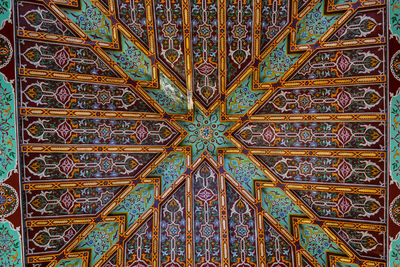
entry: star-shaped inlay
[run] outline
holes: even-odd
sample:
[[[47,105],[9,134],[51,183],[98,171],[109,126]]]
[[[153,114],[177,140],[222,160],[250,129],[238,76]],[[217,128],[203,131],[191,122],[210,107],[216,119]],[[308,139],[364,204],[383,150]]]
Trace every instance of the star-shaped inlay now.
[[[216,158],[216,149],[222,147],[231,147],[233,146],[229,140],[225,138],[224,133],[226,131],[235,123],[233,122],[221,122],[220,117],[219,108],[214,111],[208,118],[199,110],[195,107],[194,114],[194,120],[190,122],[186,121],[182,121],[178,123],[188,132],[186,138],[179,144],[182,146],[192,146],[192,157],[194,162],[203,151],[208,151],[210,155]]]
[[[19,176],[13,184],[20,192],[5,183],[0,185],[0,219],[28,217],[26,228],[17,220],[14,225],[24,230],[14,236],[26,248],[0,266],[5,266],[24,259],[31,264],[43,262],[51,266],[74,265],[103,266],[121,262],[128,266],[195,266],[239,265],[244,266],[380,266],[393,262],[387,240],[394,235],[384,222],[400,225],[400,196],[388,194],[390,177],[388,162],[393,159],[389,128],[390,103],[395,103],[399,98],[389,94],[389,85],[397,87],[389,78],[390,71],[400,81],[400,54],[391,52],[392,45],[385,24],[392,16],[385,11],[391,3],[365,0],[321,1],[181,1],[81,0],[74,9],[57,1],[36,1],[14,0],[19,16],[13,16],[12,25],[18,31],[14,39],[0,34],[0,65],[17,70],[3,77],[11,81],[20,78],[20,98],[0,75],[0,86],[6,89],[0,102],[10,114],[4,124],[20,129],[9,137],[11,147],[21,143],[21,153],[0,145],[8,158],[0,157],[4,180],[11,174]],[[21,173],[13,173],[12,158],[21,158]],[[21,55],[15,64],[7,65],[16,49]],[[44,244],[50,233],[63,239]],[[63,42],[53,42],[51,36],[63,36]],[[83,42],[75,41],[76,32]]]

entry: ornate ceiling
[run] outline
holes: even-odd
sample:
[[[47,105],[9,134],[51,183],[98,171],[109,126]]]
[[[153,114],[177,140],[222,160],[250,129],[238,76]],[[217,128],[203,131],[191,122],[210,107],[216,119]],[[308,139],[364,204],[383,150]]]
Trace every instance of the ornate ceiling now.
[[[2,141],[0,163],[4,168],[0,188],[0,244],[7,244],[0,261],[5,266],[208,266],[272,266],[326,266],[339,267],[400,266],[400,242],[396,236],[400,223],[400,164],[398,160],[400,97],[397,93],[400,79],[399,28],[400,3],[381,0],[35,0],[7,1],[0,5],[0,16],[4,21],[0,37],[0,64],[2,92]]]

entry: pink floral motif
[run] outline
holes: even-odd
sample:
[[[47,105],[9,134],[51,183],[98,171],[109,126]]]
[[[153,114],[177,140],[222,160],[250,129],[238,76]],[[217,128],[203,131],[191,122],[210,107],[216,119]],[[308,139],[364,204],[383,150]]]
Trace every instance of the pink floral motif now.
[[[63,69],[68,65],[70,60],[70,56],[69,55],[65,49],[61,49],[55,54],[54,58],[57,65]]]
[[[352,207],[352,203],[351,200],[344,195],[339,199],[339,200],[337,204],[338,210],[342,215],[347,214],[345,213],[349,212]]]
[[[350,68],[351,67],[351,63],[350,58],[342,54],[337,58],[336,62],[338,70],[343,74],[347,72]]]
[[[64,84],[63,86],[59,87],[56,92],[56,97],[57,101],[64,105],[69,101],[71,96],[70,91]]]
[[[70,157],[66,156],[64,158],[63,157],[59,163],[59,168],[61,172],[67,176],[69,176],[71,172],[73,169],[74,164]]]
[[[60,201],[60,206],[67,211],[69,211],[74,205],[75,200],[74,197],[68,189],[62,196],[61,194]]]
[[[345,145],[351,140],[353,135],[352,130],[345,126],[338,131],[338,138],[340,142],[344,145]]]
[[[215,68],[216,67],[211,64],[207,62],[200,64],[198,68],[196,69],[200,72],[199,73],[205,76],[207,76],[213,73],[215,69]]]
[[[339,106],[343,109],[347,108],[351,103],[352,102],[352,98],[350,94],[346,91],[341,91],[338,95],[337,97]]]
[[[140,121],[136,124],[135,134],[137,141],[141,144],[146,138],[147,140],[148,134],[149,136],[149,131],[147,127]]]
[[[58,136],[65,140],[65,141],[71,137],[72,133],[72,128],[68,122],[67,121],[63,121],[65,122],[61,123],[57,129],[57,132]]]
[[[213,199],[214,195],[214,194],[210,189],[206,188],[202,188],[198,193],[197,195],[200,199],[204,201],[208,201],[212,199]]]
[[[69,241],[70,240],[75,236],[76,232],[72,227],[70,228],[66,231],[64,232],[63,237],[65,241]]]
[[[345,180],[346,179],[352,174],[353,170],[350,164],[345,161],[344,161],[339,165],[338,172],[339,176],[343,179]]]
[[[275,130],[270,126],[269,126],[263,130],[262,135],[262,136],[264,140],[265,141],[269,144],[271,144],[275,139]]]

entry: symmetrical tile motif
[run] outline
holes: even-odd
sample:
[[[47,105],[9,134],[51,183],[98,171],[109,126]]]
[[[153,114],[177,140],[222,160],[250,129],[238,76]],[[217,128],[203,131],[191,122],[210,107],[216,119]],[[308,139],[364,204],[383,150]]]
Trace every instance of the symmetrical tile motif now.
[[[0,266],[209,266],[400,266],[400,178],[399,147],[400,28],[398,19],[400,4],[397,0],[253,0],[14,0],[0,2],[0,48],[0,125],[0,249]]]

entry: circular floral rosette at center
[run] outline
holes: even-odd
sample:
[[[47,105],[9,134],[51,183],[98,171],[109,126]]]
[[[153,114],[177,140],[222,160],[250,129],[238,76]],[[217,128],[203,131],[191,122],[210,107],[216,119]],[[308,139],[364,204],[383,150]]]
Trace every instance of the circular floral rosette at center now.
[[[395,78],[400,81],[400,50],[393,55],[393,56],[391,60],[390,67],[392,73]]]
[[[2,68],[6,66],[10,61],[11,60],[13,51],[12,46],[10,42],[5,36],[0,34],[0,68]]]
[[[7,184],[0,184],[0,218],[8,217],[14,213],[18,207],[19,202],[18,197],[16,190],[9,185]]]
[[[392,202],[390,205],[390,208],[389,213],[391,218],[395,224],[400,226],[400,196],[397,196]]]

